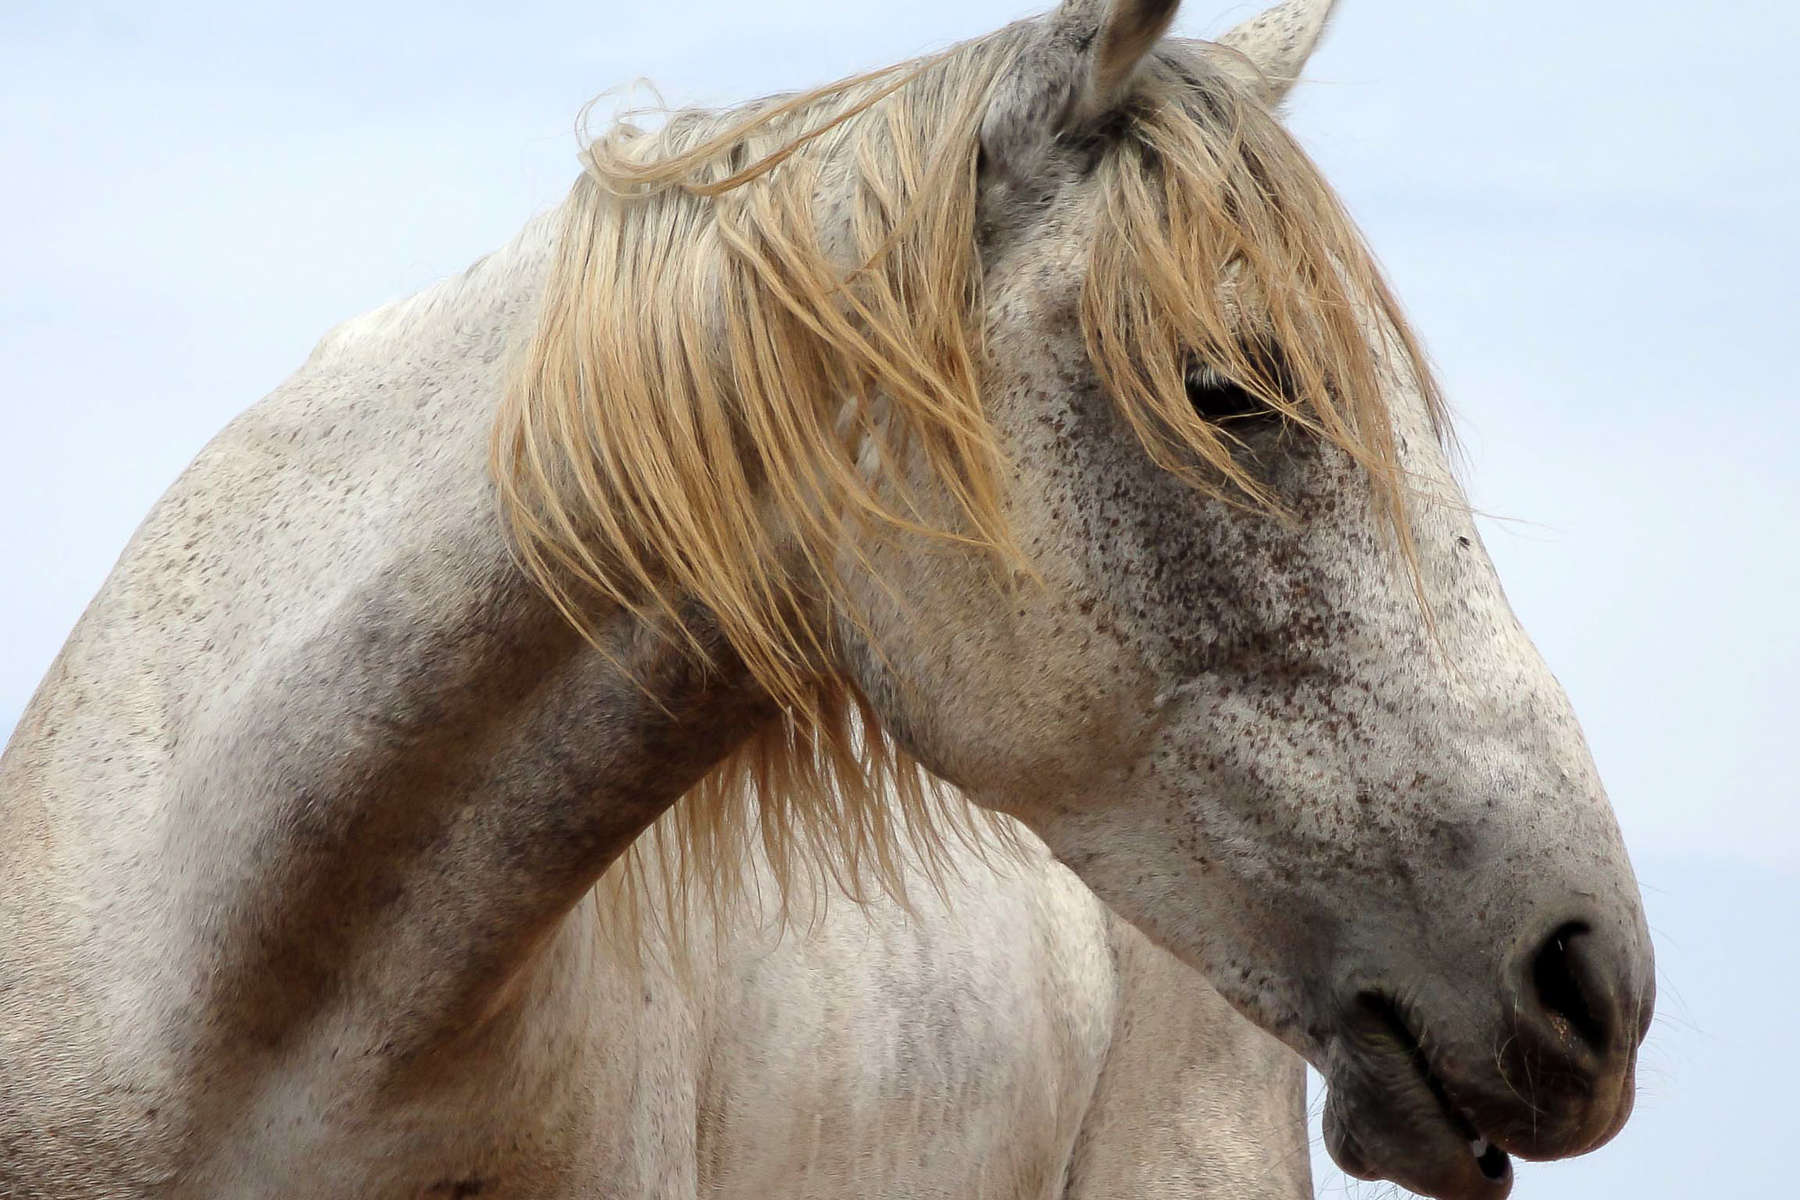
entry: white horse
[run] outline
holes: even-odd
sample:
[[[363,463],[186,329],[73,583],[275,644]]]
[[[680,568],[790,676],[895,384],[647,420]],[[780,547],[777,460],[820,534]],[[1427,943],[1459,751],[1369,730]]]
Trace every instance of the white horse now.
[[[672,806],[678,871],[732,905],[750,903],[756,829],[776,885],[822,860],[892,887],[906,874],[899,845],[950,846],[926,773],[1021,821],[1107,903],[1326,1076],[1329,1149],[1346,1170],[1450,1198],[1504,1195],[1511,1153],[1553,1158],[1597,1147],[1625,1122],[1652,998],[1652,955],[1628,858],[1567,701],[1510,612],[1446,462],[1438,393],[1392,298],[1327,187],[1270,113],[1318,37],[1329,3],[1288,0],[1214,46],[1165,38],[1174,0],[1070,0],[1054,12],[918,62],[802,95],[602,137],[566,204],[461,278],[337,331],[289,382],[216,438],[147,519],[32,701],[0,766],[0,1180],[11,1195],[660,1195],[671,1146],[748,1155],[696,1105],[671,1111],[650,1098],[699,1092],[679,1006],[623,1030],[596,1017],[625,967],[583,928],[581,897]],[[906,1132],[955,1122],[954,1096],[920,1085],[932,1117],[893,1113],[896,1159],[973,1149],[908,1142]],[[863,1030],[812,1071],[879,1074],[871,1040]],[[782,986],[758,993],[779,1013],[811,1001]]]

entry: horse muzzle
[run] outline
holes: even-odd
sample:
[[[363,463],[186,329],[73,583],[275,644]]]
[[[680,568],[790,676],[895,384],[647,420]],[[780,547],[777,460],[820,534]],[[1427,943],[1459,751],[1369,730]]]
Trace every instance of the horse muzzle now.
[[[1502,967],[1496,1004],[1475,1002],[1472,989],[1435,984],[1409,989],[1356,988],[1345,1003],[1325,1066],[1331,1093],[1326,1112],[1326,1141],[1333,1158],[1348,1174],[1365,1179],[1386,1178],[1440,1200],[1498,1200],[1512,1190],[1511,1155],[1534,1161],[1587,1154],[1621,1130],[1633,1107],[1636,1052],[1647,1031],[1654,1003],[1648,948],[1639,951],[1628,938],[1603,936],[1594,920],[1559,921],[1546,935],[1524,940]]]

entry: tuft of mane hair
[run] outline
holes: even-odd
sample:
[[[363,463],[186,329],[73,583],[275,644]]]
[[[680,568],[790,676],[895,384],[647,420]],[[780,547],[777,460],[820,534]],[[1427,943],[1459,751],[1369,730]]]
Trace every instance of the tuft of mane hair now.
[[[492,465],[503,515],[523,567],[591,641],[602,617],[623,609],[705,656],[691,613],[703,610],[781,714],[688,794],[634,853],[659,855],[658,878],[701,882],[716,905],[732,894],[749,839],[759,838],[778,882],[824,876],[854,896],[877,884],[903,901],[906,864],[983,819],[940,788],[882,732],[864,697],[822,668],[831,634],[813,614],[849,611],[838,565],[846,555],[866,570],[869,538],[911,536],[962,544],[1032,578],[1005,517],[1005,459],[983,403],[982,266],[977,237],[979,129],[991,95],[1033,33],[1022,23],[924,59],[726,112],[676,110],[653,132],[622,119],[585,148],[585,170],[569,196],[535,332],[523,351],[493,432]],[[1155,461],[1196,487],[1267,514],[1284,515],[1236,457],[1231,433],[1199,416],[1187,397],[1185,371],[1197,360],[1365,468],[1409,566],[1417,566],[1385,387],[1410,377],[1443,433],[1443,408],[1426,361],[1352,221],[1295,141],[1205,43],[1166,39],[1154,51],[1095,141],[1096,213],[1081,316],[1092,366]],[[912,496],[900,484],[899,461],[922,461],[940,495]]]

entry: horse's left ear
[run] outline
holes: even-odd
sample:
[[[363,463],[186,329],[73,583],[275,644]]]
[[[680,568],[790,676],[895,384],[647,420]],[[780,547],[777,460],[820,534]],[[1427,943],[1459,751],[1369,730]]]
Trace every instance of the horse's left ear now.
[[[1285,0],[1232,29],[1217,41],[1234,53],[1217,55],[1218,65],[1240,78],[1272,106],[1280,102],[1296,82],[1322,34],[1335,5],[1335,0]]]
[[[1028,175],[1058,134],[1103,116],[1127,93],[1132,75],[1148,51],[1167,32],[1180,0],[1064,0],[1060,7],[1037,22],[1037,28],[1007,77],[998,83],[980,130],[985,161],[996,171],[1016,177]]]

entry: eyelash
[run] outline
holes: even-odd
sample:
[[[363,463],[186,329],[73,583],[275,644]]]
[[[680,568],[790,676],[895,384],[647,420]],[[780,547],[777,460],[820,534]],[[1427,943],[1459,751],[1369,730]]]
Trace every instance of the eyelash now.
[[[1240,421],[1275,418],[1279,415],[1267,405],[1207,365],[1198,365],[1186,373],[1186,388],[1189,401],[1198,415],[1209,422]]]

